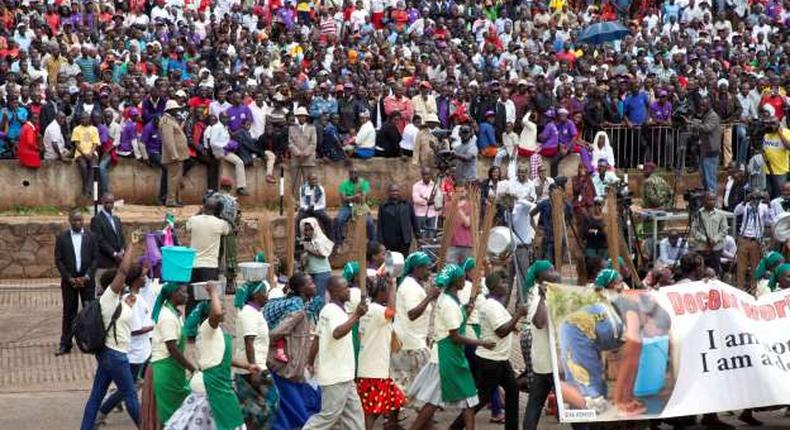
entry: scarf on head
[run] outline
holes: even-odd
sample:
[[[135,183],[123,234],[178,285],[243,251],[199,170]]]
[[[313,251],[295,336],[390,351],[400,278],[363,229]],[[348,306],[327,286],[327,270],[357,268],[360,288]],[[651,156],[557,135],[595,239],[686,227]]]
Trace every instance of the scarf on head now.
[[[308,223],[314,230],[313,236],[308,246],[312,246],[316,252],[322,256],[327,257],[331,254],[334,246],[334,243],[326,237],[319,224],[316,218],[312,217],[303,219],[300,223],[300,231],[303,236],[305,227]]]
[[[467,257],[464,261],[461,267],[463,268],[464,273],[467,273],[476,267],[476,263],[475,259],[471,257]]]
[[[442,269],[436,277],[435,282],[437,286],[443,289],[446,289],[456,281],[464,277],[464,273],[463,269],[459,266],[455,264],[448,264]]]
[[[245,282],[242,286],[238,288],[234,297],[234,306],[238,309],[243,308],[247,302],[249,302],[251,298],[263,289],[264,291],[268,291],[269,287],[267,281],[263,280],[264,281],[251,281]]]
[[[775,251],[771,251],[764,257],[760,261],[757,267],[754,272],[754,280],[761,280],[769,269],[776,266],[784,261],[784,258],[781,253]]]
[[[788,271],[790,271],[790,263],[785,263],[780,266],[773,272],[770,280],[768,286],[772,292],[776,290],[779,278],[784,275]]]
[[[167,307],[171,309],[176,315],[178,312],[169,300],[170,295],[179,289],[180,284],[167,282],[163,285],[158,296],[157,297],[154,304],[151,315],[154,322],[158,322],[159,316],[163,307]]]
[[[620,274],[616,270],[612,269],[602,269],[596,277],[594,284],[596,290],[606,289],[609,285],[620,277]]]
[[[429,256],[424,252],[420,251],[416,251],[408,255],[408,256],[404,262],[403,274],[399,280],[399,282],[412,272],[416,268],[422,266],[426,266],[431,264],[431,260]]]
[[[534,286],[537,280],[537,277],[542,273],[553,269],[553,265],[547,260],[538,260],[530,266],[527,273],[525,278],[524,283],[525,292],[529,292]]]
[[[351,283],[354,279],[359,273],[360,267],[359,263],[356,261],[349,261],[344,265],[341,276],[348,282]]]
[[[209,315],[210,306],[208,301],[201,301],[192,311],[187,317],[182,328],[182,333],[187,337],[192,338],[196,337],[200,325]]]

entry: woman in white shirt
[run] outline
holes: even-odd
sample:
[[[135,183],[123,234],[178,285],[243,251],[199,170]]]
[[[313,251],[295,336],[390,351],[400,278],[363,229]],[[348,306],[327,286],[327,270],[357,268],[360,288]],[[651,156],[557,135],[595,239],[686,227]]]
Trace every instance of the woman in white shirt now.
[[[224,429],[246,429],[239,401],[233,389],[231,375],[231,365],[251,372],[257,376],[261,369],[255,364],[242,363],[232,358],[233,354],[232,337],[224,333],[220,326],[223,316],[219,292],[212,282],[205,287],[211,298],[209,302],[201,302],[185,320],[183,330],[187,337],[195,336],[195,354],[199,370],[194,373],[190,381],[191,393],[165,424],[164,430],[175,430],[213,428]]]
[[[122,395],[128,413],[136,425],[139,426],[139,402],[129,363],[128,352],[133,320],[133,309],[136,299],[135,295],[122,296],[127,273],[131,265],[134,244],[130,244],[114,277],[99,299],[103,324],[108,329],[104,347],[96,355],[97,367],[90,395],[84,410],[81,426],[81,430],[93,430],[98,412],[102,401],[107,393],[110,383],[114,383]]]
[[[235,353],[236,360],[242,363],[255,364],[261,369],[265,369],[269,346],[269,332],[268,325],[263,316],[262,309],[268,299],[268,284],[265,280],[257,282],[247,282],[237,289],[233,305],[239,310],[236,323],[236,335],[238,343]],[[240,369],[236,371],[235,381],[236,391],[240,401],[245,422],[249,429],[269,429],[273,424],[279,404],[279,397],[270,375],[266,372],[262,372],[255,375],[246,370]]]
[[[383,414],[389,418],[385,428],[393,428],[397,426],[397,419],[400,408],[406,403],[406,397],[390,377],[390,360],[393,328],[392,323],[395,312],[396,289],[394,279],[382,280],[378,282],[373,282],[368,291],[372,301],[366,314],[360,319],[359,330],[361,341],[357,372],[357,389],[365,415],[365,425],[367,430],[372,430],[378,417]]]

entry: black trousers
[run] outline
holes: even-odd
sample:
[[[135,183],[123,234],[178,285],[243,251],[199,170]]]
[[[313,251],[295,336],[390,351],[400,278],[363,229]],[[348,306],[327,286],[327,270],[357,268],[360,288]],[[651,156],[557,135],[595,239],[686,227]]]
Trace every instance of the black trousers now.
[[[66,279],[61,279],[61,287],[63,307],[62,324],[62,334],[60,342],[60,347],[68,350],[72,349],[73,330],[74,320],[78,313],[80,302],[83,308],[91,301],[94,300],[95,288],[95,284],[93,279],[87,282],[83,288],[75,288],[70,285]]]
[[[518,416],[519,392],[514,372],[509,361],[493,361],[477,357],[478,367],[477,383],[479,404],[474,409],[475,414],[483,408],[489,403],[493,393],[499,386],[503,387],[505,394],[505,430],[518,430]],[[464,428],[463,415],[461,413],[448,428],[460,430]]]
[[[553,374],[545,374],[533,373],[533,379],[526,408],[523,424],[523,430],[534,430],[538,429],[538,423],[544,406],[549,394],[554,387]],[[589,424],[571,424],[573,430],[585,430],[589,429]]]
[[[206,166],[207,182],[207,189],[217,191],[219,182],[219,160],[218,160],[210,154],[204,152],[200,152],[194,157],[184,161],[183,166],[183,175],[186,177],[189,171],[198,164],[203,164]]]
[[[700,254],[703,258],[705,265],[710,268],[713,269],[718,277],[721,277],[722,273],[721,260],[721,251],[713,251],[709,252],[700,252]]]

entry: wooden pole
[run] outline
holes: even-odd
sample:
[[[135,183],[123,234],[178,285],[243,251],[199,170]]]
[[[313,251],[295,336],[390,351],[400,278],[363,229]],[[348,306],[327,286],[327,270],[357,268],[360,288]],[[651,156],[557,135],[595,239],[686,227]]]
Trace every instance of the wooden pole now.
[[[550,194],[552,213],[552,225],[554,245],[554,266],[558,273],[562,274],[563,257],[562,254],[562,246],[564,234],[563,228],[565,212],[564,209],[564,192],[560,189],[556,189]]]
[[[293,196],[289,193],[285,193],[284,200],[285,200],[286,222],[286,272],[289,277],[293,275],[295,268],[295,243],[296,239],[295,234],[296,230],[295,221],[295,214]]]
[[[604,226],[606,231],[607,245],[610,258],[612,262],[612,267],[619,272],[620,267],[618,259],[620,246],[620,229],[617,220],[617,207],[616,196],[613,190],[609,190],[606,195],[605,199],[604,218]],[[591,276],[595,276],[598,274],[591,274]]]
[[[471,295],[474,296],[474,284],[476,281],[479,285],[479,266],[481,263],[478,251],[480,240],[480,209],[481,203],[479,186],[474,185],[470,185],[468,189],[468,198],[471,209],[470,222],[470,228],[472,243],[472,257],[475,261],[477,266],[472,272],[473,284]]]
[[[484,216],[481,228],[479,244],[475,249],[475,259],[478,265],[478,266],[473,273],[473,283],[471,295],[472,299],[476,298],[480,291],[481,287],[481,276],[484,272],[487,275],[486,253],[488,240],[490,232],[493,227],[494,219],[496,212],[496,207],[494,203],[487,206],[487,210]]]
[[[366,295],[367,261],[367,235],[365,215],[358,215],[355,220],[354,230],[355,234],[354,245],[354,253],[359,264],[358,285],[359,288],[363,297]]]
[[[267,276],[270,288],[276,287],[276,274],[277,258],[275,252],[273,239],[271,225],[268,215],[264,214],[258,217],[259,239],[262,244],[262,248],[265,255],[266,262],[270,264]]]
[[[454,193],[451,198],[449,204],[449,209],[444,220],[442,232],[443,232],[438,257],[438,267],[441,268],[444,264],[447,250],[452,240],[453,226],[459,207],[457,193]]]

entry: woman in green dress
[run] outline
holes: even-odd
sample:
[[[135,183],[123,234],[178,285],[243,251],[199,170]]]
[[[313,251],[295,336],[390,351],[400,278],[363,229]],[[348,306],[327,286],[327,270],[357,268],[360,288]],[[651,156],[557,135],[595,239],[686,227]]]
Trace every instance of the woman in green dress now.
[[[195,367],[184,355],[185,340],[182,335],[182,328],[183,324],[181,315],[177,308],[185,304],[187,299],[186,285],[166,282],[162,287],[152,310],[152,318],[155,324],[152,342],[152,352],[151,361],[153,390],[159,424],[165,423],[190,393],[186,372],[194,372]]]
[[[417,430],[430,427],[432,417],[437,409],[457,408],[462,409],[465,429],[474,430],[474,407],[479,403],[475,383],[467,360],[464,353],[464,345],[487,348],[494,348],[494,342],[481,341],[466,335],[466,320],[472,306],[462,307],[458,297],[458,292],[465,284],[464,270],[456,264],[449,264],[436,276],[436,285],[446,291],[437,299],[434,328],[437,342],[433,346],[430,360],[415,378],[409,390],[409,398],[424,404],[411,427],[412,430]]]
[[[195,337],[195,355],[199,370],[194,373],[190,381],[191,393],[166,422],[164,430],[229,430],[246,429],[241,407],[233,386],[231,366],[246,370],[256,376],[260,371],[259,365],[233,360],[233,346],[232,337],[224,332],[220,326],[223,316],[219,292],[211,282],[205,287],[211,298],[209,302],[202,302],[188,315],[183,328],[184,336]]]

